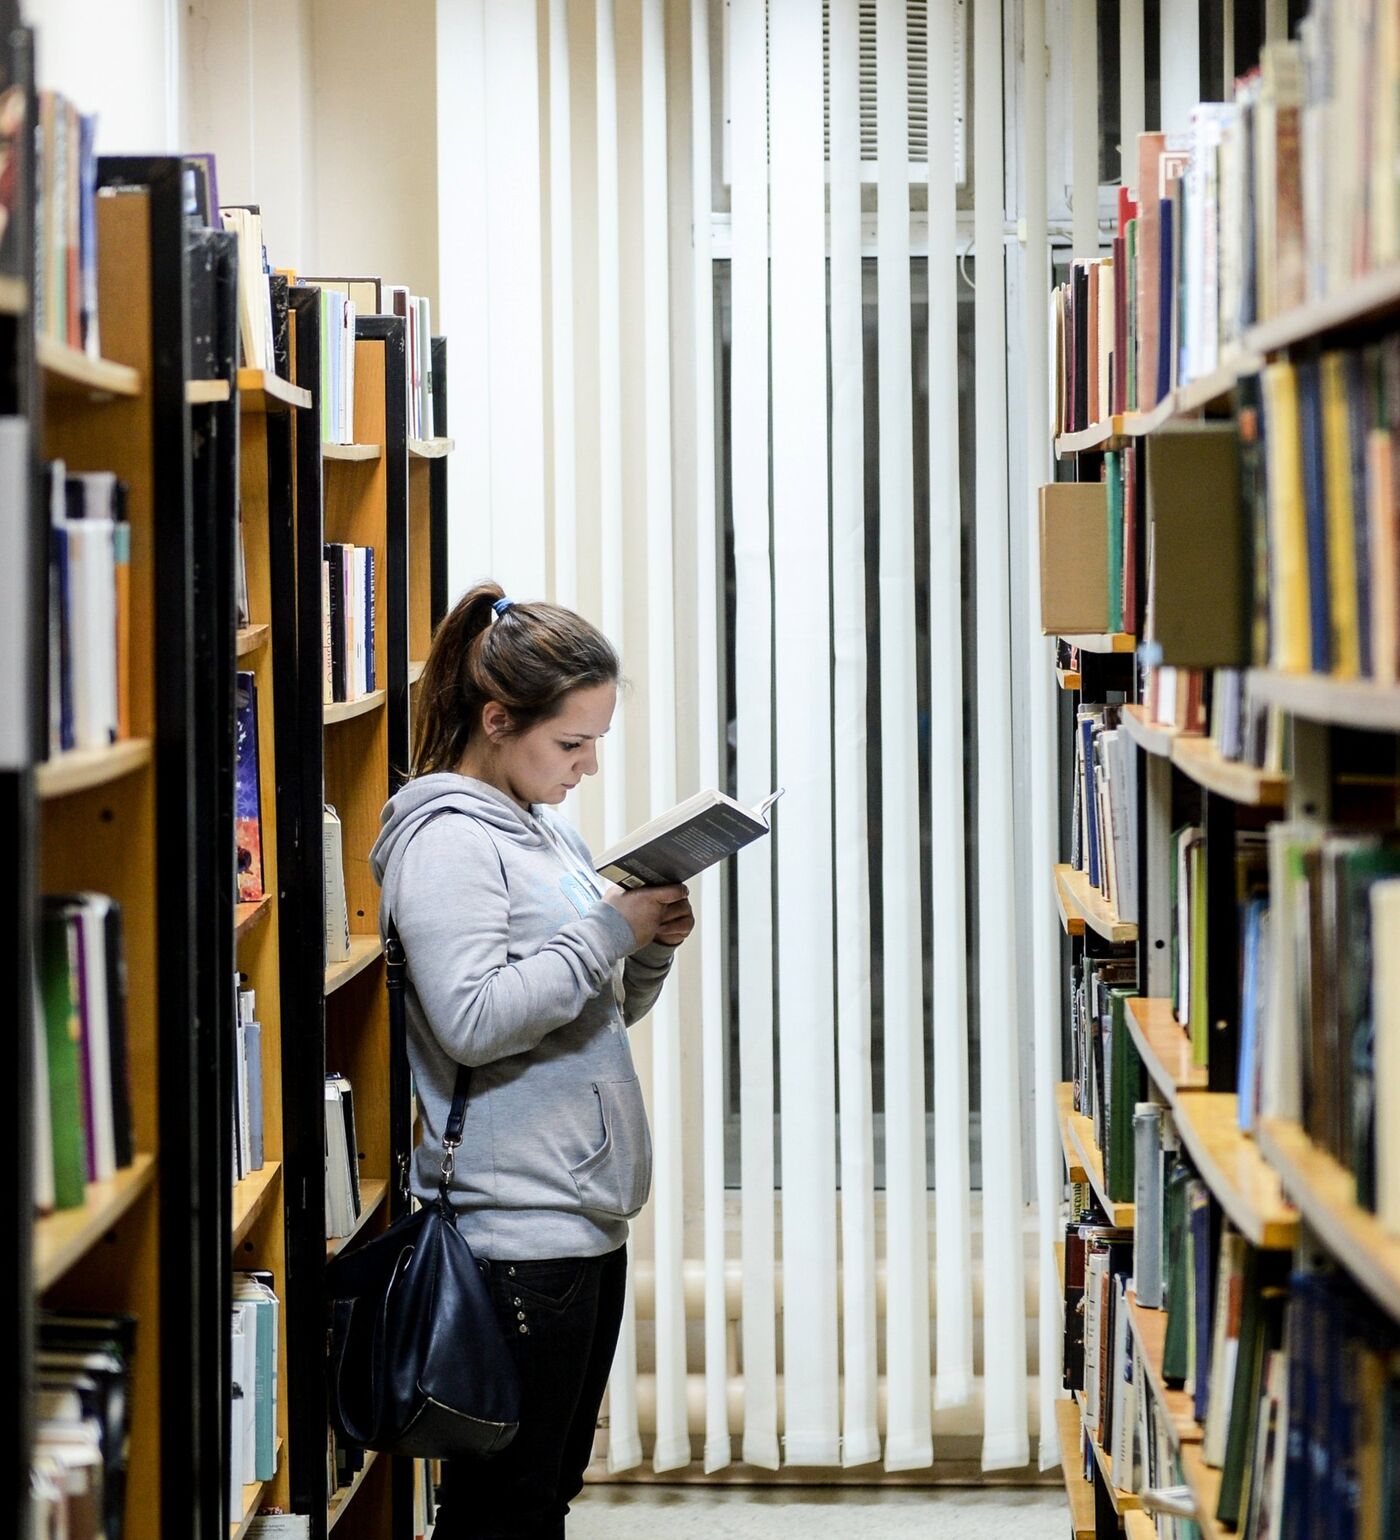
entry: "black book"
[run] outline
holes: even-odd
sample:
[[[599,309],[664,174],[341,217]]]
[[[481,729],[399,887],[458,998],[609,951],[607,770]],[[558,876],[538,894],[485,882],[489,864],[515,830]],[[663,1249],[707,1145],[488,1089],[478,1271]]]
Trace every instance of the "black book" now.
[[[345,546],[328,542],[323,548],[323,555],[329,566],[329,615],[331,656],[332,700],[339,702],[347,700],[345,642],[342,609],[344,586]]]
[[[190,326],[190,377],[194,379],[212,379],[220,377],[219,366],[217,282],[218,253],[212,242],[214,232],[191,226],[186,235],[190,288],[189,322]]]
[[[285,379],[291,379],[289,315],[289,281],[284,275],[274,273],[269,275],[269,285],[272,319],[274,368],[277,375]]]
[[[1072,269],[1072,296],[1073,346],[1076,363],[1073,402],[1073,431],[1081,431],[1091,425],[1088,392],[1088,342],[1089,270],[1085,263],[1076,263]]]

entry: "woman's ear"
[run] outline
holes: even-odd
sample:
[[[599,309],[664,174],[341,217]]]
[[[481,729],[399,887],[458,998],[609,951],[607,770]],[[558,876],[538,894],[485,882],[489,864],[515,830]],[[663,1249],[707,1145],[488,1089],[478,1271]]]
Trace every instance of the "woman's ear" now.
[[[500,701],[490,700],[482,709],[482,727],[489,741],[496,745],[508,734],[511,724],[511,717],[508,709]]]

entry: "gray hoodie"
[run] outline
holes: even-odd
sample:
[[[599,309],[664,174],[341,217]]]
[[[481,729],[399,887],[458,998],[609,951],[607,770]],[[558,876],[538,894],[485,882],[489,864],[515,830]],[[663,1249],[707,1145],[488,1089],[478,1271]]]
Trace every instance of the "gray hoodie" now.
[[[537,805],[527,813],[499,789],[453,772],[411,780],[385,807],[370,863],[381,886],[380,930],[392,915],[407,955],[406,1036],[424,1134],[414,1156],[412,1188],[423,1199],[436,1192],[443,1151],[441,1143],[459,1062],[474,1068],[462,1144],[455,1157],[452,1198],[462,1232],[479,1256],[495,1260],[601,1255],[621,1245],[650,1188],[652,1160],[645,1111],[625,1029],[648,1013],[668,973],[674,950],[657,942],[639,951],[627,919],[601,899],[589,852],[578,833]]]

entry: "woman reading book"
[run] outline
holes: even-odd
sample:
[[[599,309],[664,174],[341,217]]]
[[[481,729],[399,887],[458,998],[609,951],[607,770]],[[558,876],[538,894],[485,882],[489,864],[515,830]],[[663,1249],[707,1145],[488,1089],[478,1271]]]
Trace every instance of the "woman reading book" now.
[[[625,1028],[647,1015],[666,979],[675,950],[695,923],[684,886],[610,888],[596,876],[589,850],[576,831],[548,811],[598,767],[598,747],[615,711],[620,661],[607,639],[576,613],[544,603],[515,603],[488,582],[462,598],[437,631],[418,690],[412,779],[387,803],[371,860],[381,888],[380,930],[395,924],[406,955],[408,1047],[423,1125],[411,1186],[423,1200],[436,1193],[444,1154],[442,1138],[460,1065],[472,1070],[462,1142],[453,1159],[451,1198],[460,1229],[490,1280],[493,1304],[518,1368],[522,1401],[520,1430],[504,1452],[485,1462],[452,1462],[442,1488],[437,1532],[441,1538],[562,1537],[568,1504],[581,1488],[624,1307],[627,1223],[645,1203],[651,1180],[651,1140]]]

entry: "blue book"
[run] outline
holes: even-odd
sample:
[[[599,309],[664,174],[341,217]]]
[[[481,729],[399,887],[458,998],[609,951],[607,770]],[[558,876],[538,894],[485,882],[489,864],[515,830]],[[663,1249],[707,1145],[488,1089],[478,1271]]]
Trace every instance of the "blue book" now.
[[[1314,359],[1298,364],[1297,375],[1308,555],[1309,618],[1311,633],[1311,666],[1314,673],[1325,674],[1331,670],[1331,640],[1325,461],[1319,366]]]
[[[1246,901],[1243,912],[1243,955],[1241,967],[1240,1028],[1240,1046],[1237,1105],[1239,1126],[1246,1132],[1253,1131],[1257,1110],[1256,1086],[1258,1057],[1258,1037],[1262,990],[1262,936],[1267,921],[1268,901],[1260,896]]]
[[[1370,548],[1370,513],[1367,453],[1367,403],[1366,362],[1363,353],[1353,352],[1346,355],[1343,365],[1348,426],[1353,515],[1353,534],[1357,588],[1360,670],[1363,677],[1372,677],[1374,673],[1372,641],[1372,578]]]
[[[240,671],[235,675],[235,723],[236,745],[235,785],[235,826],[237,853],[238,902],[259,902],[264,897],[260,818],[260,790],[256,680],[252,672]]]

